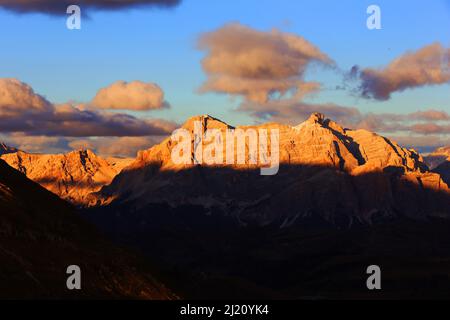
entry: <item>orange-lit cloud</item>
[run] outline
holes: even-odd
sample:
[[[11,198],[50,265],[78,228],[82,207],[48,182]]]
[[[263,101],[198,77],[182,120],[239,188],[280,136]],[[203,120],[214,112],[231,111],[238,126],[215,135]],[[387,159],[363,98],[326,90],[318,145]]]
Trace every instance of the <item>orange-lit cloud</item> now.
[[[74,140],[69,142],[68,146],[73,149],[90,149],[102,156],[108,157],[109,156],[132,157],[136,157],[138,151],[147,149],[159,142],[164,138],[160,136],[150,136],[146,137],[123,137],[115,138],[109,137],[95,138],[91,138],[79,140]]]
[[[52,105],[43,97],[35,93],[30,86],[16,79],[8,78],[0,79],[0,116],[12,115],[25,112],[27,113],[46,112],[52,110]]]
[[[290,100],[284,101],[273,101],[264,105],[250,102],[242,104],[239,108],[240,111],[247,112],[255,118],[261,121],[265,121],[276,122],[294,125],[298,124],[307,119],[313,112],[320,112],[324,114],[329,118],[337,122],[351,124],[360,121],[362,115],[358,109],[353,107],[340,106],[332,103],[324,104],[313,104],[302,102],[294,102]]]
[[[291,101],[273,101],[267,104],[247,103],[243,103],[238,109],[248,113],[260,122],[264,121],[277,122],[295,125],[300,123],[305,120],[314,112],[320,112],[324,114],[329,118],[349,128],[364,129],[380,133],[387,133],[404,132],[424,135],[437,134],[445,135],[450,133],[450,115],[444,111],[431,109],[413,112],[408,114],[390,113],[363,113],[354,107],[342,106],[330,103],[316,104],[302,102],[294,103]]]
[[[430,134],[450,134],[450,126],[449,124],[445,125],[442,125],[434,123],[418,123],[420,124],[415,124],[411,126],[408,128],[411,132],[423,134],[427,135]]]
[[[38,136],[29,136],[24,133],[14,133],[7,136],[7,145],[13,145],[20,150],[32,153],[40,153],[44,152],[51,153],[61,153],[67,151],[67,143],[64,138],[60,137]]]
[[[90,109],[80,106],[70,104],[54,105],[33,91],[30,86],[14,79],[0,79],[0,132],[6,133],[17,132],[23,132],[30,135],[65,136],[74,137],[97,136],[145,136],[167,134],[173,131],[176,126],[173,122],[160,119],[137,118],[129,114],[123,113],[115,113]]]
[[[360,70],[357,66],[352,68],[352,76],[359,77],[361,84],[359,88],[360,93],[363,97],[372,98],[379,100],[388,100],[393,92],[400,92],[409,89],[431,85],[443,84],[450,82],[450,48],[444,48],[440,43],[434,43],[414,52],[408,52],[392,61],[387,67],[378,69],[368,68]]]
[[[255,30],[237,23],[233,23],[224,26],[217,30],[201,35],[198,42],[199,48],[208,53],[202,62],[202,67],[208,77],[199,92],[214,92],[228,94],[234,96],[243,96],[247,102],[253,102],[261,104],[267,103],[276,97],[280,98],[289,93],[296,97],[300,98],[306,94],[318,90],[320,84],[305,82],[303,78],[307,67],[312,63],[316,62],[326,65],[333,65],[332,60],[318,48],[305,39],[299,36],[274,30],[267,32]]]
[[[133,110],[140,111],[165,108],[167,104],[164,100],[164,93],[158,85],[153,83],[146,83],[139,81],[128,82],[118,81],[109,86],[101,89],[97,93],[92,102],[92,105],[98,108],[105,109]]]

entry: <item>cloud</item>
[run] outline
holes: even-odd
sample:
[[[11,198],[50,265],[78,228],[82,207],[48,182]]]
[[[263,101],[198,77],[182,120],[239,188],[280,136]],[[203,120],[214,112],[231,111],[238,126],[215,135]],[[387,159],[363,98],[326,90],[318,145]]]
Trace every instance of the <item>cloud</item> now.
[[[198,41],[198,47],[208,53],[202,61],[202,67],[208,78],[199,91],[203,93],[208,92],[224,93],[233,96],[243,96],[247,102],[254,102],[262,104],[284,96],[288,93],[299,99],[308,93],[318,90],[319,84],[304,81],[304,74],[308,66],[314,62],[326,65],[333,65],[332,60],[311,43],[299,36],[274,30],[267,32],[258,31],[237,23],[228,24],[217,30],[201,35]]]
[[[115,113],[86,110],[81,110],[73,105],[63,105],[61,106],[56,106],[50,117],[44,117],[41,119],[36,119],[36,123],[29,131],[40,134],[57,135],[83,137],[84,136],[141,136],[167,134],[173,131],[177,124],[172,122],[160,119],[141,119],[125,113]]]
[[[155,109],[159,109],[169,106],[164,100],[164,93],[158,85],[153,83],[146,83],[139,81],[128,82],[118,81],[109,86],[101,89],[97,93],[92,102],[92,105],[98,108],[105,109],[116,109],[141,111]]]
[[[113,138],[109,137],[95,138],[91,138],[79,140],[74,140],[69,143],[69,147],[73,149],[89,149],[93,150],[100,155],[106,157],[112,156],[129,157],[135,157],[138,151],[146,149],[161,141],[164,138],[160,136],[148,136],[146,137],[127,137]]]
[[[366,98],[373,98],[377,100],[386,100],[390,99],[392,93],[399,92],[409,89],[431,85],[443,84],[450,82],[450,48],[444,48],[440,43],[433,43],[414,52],[408,52],[392,61],[387,67],[380,69],[367,68],[360,70],[358,66],[354,66],[350,72],[351,76],[360,79],[361,84],[358,90],[361,95]]]
[[[39,112],[39,113],[48,111],[52,109],[52,105],[43,97],[35,93],[31,87],[24,83],[16,79],[8,78],[0,79],[0,116],[11,115],[19,113],[34,113]]]
[[[435,110],[431,109],[431,110],[422,111],[418,111],[410,114],[408,116],[409,119],[414,120],[436,121],[450,121],[450,116],[447,112],[443,111]]]
[[[29,86],[14,79],[0,79],[0,132],[6,133],[17,132],[24,132],[30,135],[65,136],[75,137],[96,136],[144,136],[168,134],[176,128],[176,123],[160,119],[140,119],[126,113],[116,113],[89,109],[84,107],[71,104],[54,105],[35,93]]]
[[[1,138],[8,142],[6,143],[9,145],[13,145],[20,150],[32,153],[41,153],[45,152],[50,153],[61,153],[67,151],[67,140],[61,137],[37,136],[29,136],[23,133],[14,133]]]
[[[441,125],[434,123],[423,123],[419,124],[415,124],[409,127],[408,130],[415,133],[418,133],[427,135],[432,134],[450,134],[450,125]]]
[[[96,144],[90,138],[86,138],[86,139],[73,140],[69,142],[68,141],[68,145],[71,149],[78,150],[93,150],[96,148]]]
[[[341,106],[332,103],[322,104],[313,104],[302,102],[294,102],[290,99],[285,101],[273,101],[269,103],[261,105],[256,103],[248,102],[241,105],[238,110],[246,112],[260,121],[269,121],[295,125],[300,123],[308,118],[313,112],[320,112],[324,114],[329,118],[337,122],[344,124],[353,124],[359,121],[362,116],[358,108]]]
[[[148,6],[157,7],[173,7],[177,5],[182,1],[178,0],[79,0],[75,1],[71,0],[0,0],[0,7],[19,13],[24,13],[37,12],[54,15],[57,14],[65,15],[67,7],[74,4],[79,5],[82,9],[109,10],[117,10],[127,8]]]
[[[450,116],[447,112],[433,109],[425,110],[421,110],[407,114],[391,113],[362,113],[357,108],[337,105],[332,103],[316,104],[301,102],[294,103],[291,101],[274,101],[262,105],[250,102],[244,103],[237,110],[247,112],[259,122],[264,122],[269,121],[296,125],[307,119],[312,113],[317,112],[323,113],[329,118],[348,128],[357,129],[364,129],[384,134],[389,134],[402,132],[410,134],[431,135],[445,135],[450,134]]]
[[[164,137],[160,136],[130,137],[88,137],[80,139],[58,136],[30,136],[23,133],[13,133],[0,136],[1,141],[6,141],[7,145],[14,146],[23,151],[31,153],[66,153],[73,150],[88,149],[93,151],[97,154],[104,157],[136,157],[138,151],[147,149],[162,141]]]
[[[413,148],[418,151],[422,153],[427,153],[433,151],[439,147],[446,146],[450,145],[450,138],[437,135],[427,135],[425,136],[413,134],[407,135],[393,135],[389,136],[390,139],[395,141],[401,145],[409,148]]]

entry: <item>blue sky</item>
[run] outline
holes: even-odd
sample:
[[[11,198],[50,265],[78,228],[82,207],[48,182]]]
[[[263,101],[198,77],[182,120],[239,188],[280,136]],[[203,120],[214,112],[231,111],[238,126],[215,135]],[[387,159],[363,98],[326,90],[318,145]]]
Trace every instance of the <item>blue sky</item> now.
[[[205,53],[197,50],[196,41],[201,33],[214,30],[230,22],[238,22],[258,30],[267,31],[275,28],[302,36],[318,47],[336,62],[339,70],[348,71],[354,65],[365,67],[381,67],[409,50],[415,50],[437,41],[446,47],[450,47],[450,1],[439,0],[427,1],[386,0],[368,1],[349,1],[238,0],[219,1],[185,0],[178,6],[171,9],[142,8],[117,11],[91,11],[88,18],[82,18],[82,30],[69,30],[65,27],[66,15],[58,17],[41,14],[19,14],[0,9],[0,29],[2,46],[0,64],[0,78],[16,78],[28,84],[37,92],[52,102],[62,103],[71,100],[86,102],[92,99],[98,90],[118,80],[155,82],[161,86],[172,107],[168,110],[146,112],[138,116],[158,117],[183,122],[187,117],[198,114],[208,113],[234,124],[244,124],[254,121],[248,115],[234,110],[241,100],[214,93],[200,94],[196,91],[206,78],[199,63]],[[332,102],[344,106],[355,106],[363,112],[394,112],[405,113],[428,108],[433,108],[450,112],[450,84],[418,88],[395,93],[390,100],[382,102],[357,98],[344,91],[337,91],[332,88],[342,80],[338,72],[318,68],[307,73],[306,78],[324,83],[325,90],[307,100],[316,103]],[[366,25],[366,8],[371,4],[380,5],[382,16],[382,30],[367,30]]]

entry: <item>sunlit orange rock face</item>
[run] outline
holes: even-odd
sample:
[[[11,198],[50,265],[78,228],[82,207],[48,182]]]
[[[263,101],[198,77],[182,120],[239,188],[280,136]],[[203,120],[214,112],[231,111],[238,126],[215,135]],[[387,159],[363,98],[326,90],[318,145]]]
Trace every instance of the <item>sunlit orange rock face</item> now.
[[[131,162],[129,159],[104,159],[87,150],[81,150],[63,154],[50,155],[42,154],[32,154],[19,151],[2,155],[1,158],[10,165],[24,174],[31,179],[62,198],[71,202],[77,205],[83,205],[88,194],[99,190],[103,186],[110,183],[115,176],[126,166]]]
[[[403,167],[407,172],[425,170],[425,166],[420,155],[414,151],[403,148],[391,141],[374,133],[364,130],[355,130],[345,129],[333,121],[324,118],[323,114],[313,114],[308,120],[297,126],[291,126],[272,123],[255,126],[246,126],[234,128],[215,118],[208,116],[199,116],[190,119],[182,126],[193,134],[194,130],[194,123],[198,121],[202,123],[202,132],[213,129],[221,129],[225,133],[225,129],[265,129],[269,132],[273,129],[278,129],[280,140],[279,147],[280,153],[279,160],[280,164],[291,165],[317,165],[330,166],[341,169],[353,174],[359,174],[376,170],[382,170],[387,167],[392,166]],[[156,164],[165,169],[181,169],[187,167],[174,164],[171,158],[172,150],[175,144],[169,137],[160,144],[139,153],[137,159],[131,164],[129,169],[136,168],[150,164]],[[246,164],[242,165],[235,164],[230,166],[236,169],[242,169],[242,167],[260,167],[258,166],[250,166],[247,153]],[[246,150],[248,153],[248,141],[246,141]],[[237,155],[236,147],[235,143],[235,152]],[[269,147],[271,142],[269,138]]]
[[[175,164],[171,156],[176,144],[170,137],[161,143],[139,153],[137,158],[115,178],[111,184],[91,196],[90,205],[104,205],[114,202],[128,203],[138,208],[153,203],[165,203],[172,206],[185,205],[197,205],[221,211],[232,216],[245,225],[253,223],[260,225],[278,223],[282,226],[288,226],[303,218],[318,216],[332,223],[343,220],[346,226],[356,221],[370,224],[376,216],[390,217],[401,215],[422,219],[426,215],[449,215],[448,187],[438,174],[429,171],[422,158],[416,151],[401,147],[395,142],[369,131],[347,129],[317,113],[296,127],[276,123],[234,128],[223,122],[210,116],[199,116],[189,119],[182,127],[193,134],[195,123],[201,122],[202,135],[209,129],[219,129],[224,132],[230,129],[256,129],[279,130],[279,157],[280,167],[278,173],[272,176],[260,176],[261,163],[251,164],[247,155],[245,164]],[[195,159],[194,147],[190,158]],[[246,140],[246,152],[250,148]],[[236,155],[242,151],[235,150]]]

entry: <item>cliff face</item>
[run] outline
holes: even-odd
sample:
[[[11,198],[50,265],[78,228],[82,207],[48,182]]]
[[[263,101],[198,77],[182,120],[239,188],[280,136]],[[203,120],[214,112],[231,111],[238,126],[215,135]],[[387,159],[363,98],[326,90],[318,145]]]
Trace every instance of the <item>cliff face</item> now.
[[[27,298],[51,299],[60,298],[113,298],[146,299],[166,299],[177,298],[167,288],[154,278],[151,272],[152,268],[143,260],[121,248],[115,247],[98,234],[92,226],[82,221],[75,209],[69,204],[30,180],[0,160],[0,299]],[[66,268],[70,265],[78,265],[81,269],[82,290],[70,291],[66,289]]]
[[[246,163],[234,164],[223,163],[214,165],[200,164],[175,164],[171,155],[177,143],[168,138],[160,144],[139,153],[137,159],[114,179],[112,183],[91,197],[90,205],[106,205],[110,203],[126,203],[135,208],[142,208],[150,204],[160,203],[176,207],[182,205],[197,205],[234,217],[243,225],[253,224],[264,225],[276,223],[280,226],[289,226],[303,219],[319,217],[333,224],[350,226],[355,222],[371,224],[377,216],[390,217],[401,215],[421,219],[428,215],[448,215],[448,187],[437,173],[430,172],[419,153],[401,147],[393,141],[368,131],[347,129],[319,114],[313,114],[308,120],[295,127],[278,124],[270,124],[234,128],[219,120],[208,116],[193,117],[181,127],[193,134],[196,124],[201,123],[202,136],[207,129],[218,129],[224,132],[231,129],[267,129],[269,137],[271,130],[279,129],[279,172],[273,176],[261,176],[259,168],[263,166],[259,160],[256,164],[252,163],[248,154],[250,149],[249,142],[245,141]],[[193,161],[197,156],[192,148],[190,157]],[[236,159],[240,153],[235,147]],[[192,138],[192,147],[197,142]],[[203,149],[208,146],[203,140]],[[272,142],[267,143],[269,151]]]
[[[129,159],[123,159],[111,158],[106,160],[96,155],[92,152],[88,150],[81,150],[63,154],[50,155],[42,154],[32,154],[19,151],[12,153],[2,155],[1,158],[14,168],[26,175],[26,176],[62,198],[76,205],[84,205],[86,196],[92,192],[98,191],[103,186],[110,183],[115,176],[126,166],[131,162]]]

